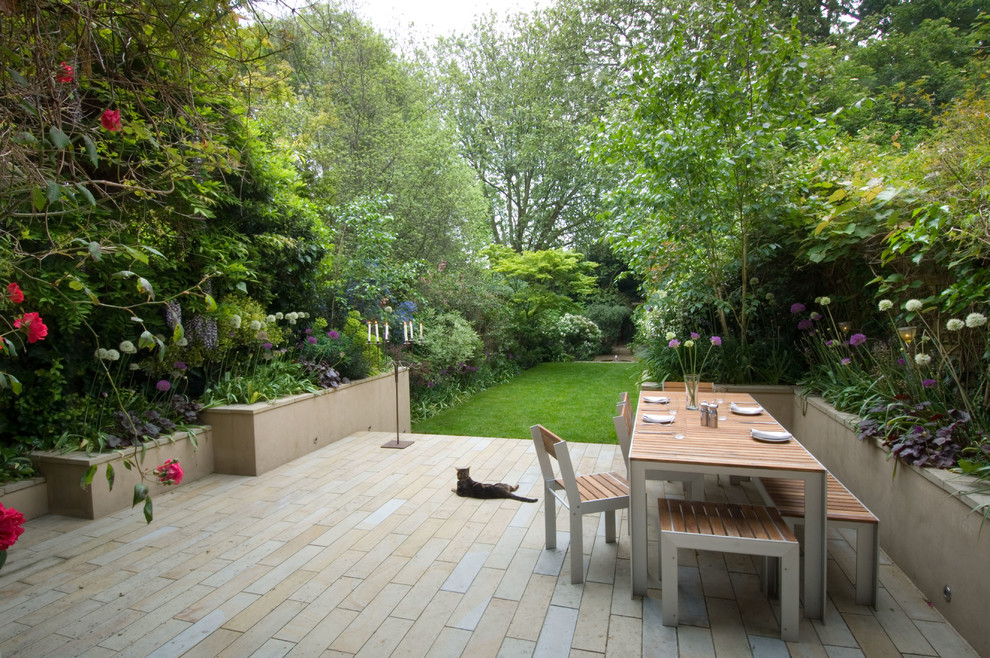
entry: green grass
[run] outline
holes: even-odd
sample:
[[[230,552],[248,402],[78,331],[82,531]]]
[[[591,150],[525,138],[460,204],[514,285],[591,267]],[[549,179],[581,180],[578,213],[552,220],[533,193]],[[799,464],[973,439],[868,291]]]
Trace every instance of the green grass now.
[[[644,366],[634,363],[594,362],[545,363],[524,372],[508,383],[491,388],[476,395],[463,404],[413,424],[413,431],[418,433],[530,439],[529,426],[540,423],[565,440],[594,443],[617,443],[612,419],[620,393],[627,390],[634,396]]]

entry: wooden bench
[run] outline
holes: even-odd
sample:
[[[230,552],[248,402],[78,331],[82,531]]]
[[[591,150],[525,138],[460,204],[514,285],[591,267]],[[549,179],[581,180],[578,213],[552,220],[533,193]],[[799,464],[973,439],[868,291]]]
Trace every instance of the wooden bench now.
[[[662,594],[662,619],[665,626],[678,626],[678,548],[718,551],[778,558],[780,583],[781,636],[784,641],[797,641],[799,630],[799,545],[791,530],[776,509],[768,507],[659,498],[658,503],[660,514],[660,543]]]
[[[827,476],[827,519],[829,523],[853,528],[857,531],[856,548],[856,600],[858,604],[876,607],[877,599],[879,560],[879,519],[839,481],[830,472]],[[799,480],[761,478],[759,485],[766,500],[776,506],[782,517],[803,521],[805,513],[804,483]]]

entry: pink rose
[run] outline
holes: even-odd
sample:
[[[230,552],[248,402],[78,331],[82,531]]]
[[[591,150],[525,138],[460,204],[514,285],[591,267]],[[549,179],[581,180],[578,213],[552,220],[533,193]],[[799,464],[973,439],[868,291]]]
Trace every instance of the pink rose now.
[[[121,130],[122,126],[119,110],[112,110],[108,109],[101,115],[100,122],[103,128],[113,132]]]
[[[5,551],[13,545],[24,531],[22,526],[25,521],[23,514],[16,510],[11,508],[6,508],[0,503],[0,551]]]
[[[178,460],[169,459],[153,471],[161,484],[166,485],[177,485],[181,483],[184,473],[178,461]]]
[[[35,312],[29,312],[14,320],[14,327],[27,329],[28,336],[28,342],[31,343],[44,339],[48,332],[48,328],[43,322],[39,314]]]

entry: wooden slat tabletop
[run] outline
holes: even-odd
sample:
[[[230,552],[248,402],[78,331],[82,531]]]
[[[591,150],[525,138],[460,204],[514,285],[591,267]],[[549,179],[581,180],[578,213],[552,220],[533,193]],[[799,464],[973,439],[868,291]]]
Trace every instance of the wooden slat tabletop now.
[[[825,471],[819,461],[795,439],[785,443],[768,443],[752,439],[750,429],[780,431],[784,429],[767,411],[755,416],[733,414],[729,409],[730,403],[755,404],[751,395],[738,393],[699,394],[700,398],[723,399],[718,412],[727,419],[720,420],[717,428],[700,426],[700,411],[685,409],[686,401],[683,393],[668,394],[671,403],[663,405],[645,402],[644,397],[655,397],[656,393],[646,392],[640,395],[630,452],[630,459],[665,463],[733,467],[754,467],[775,470],[806,471]],[[669,414],[676,409],[676,420],[670,425],[643,422],[643,414]],[[685,435],[683,439],[674,438],[677,433]]]

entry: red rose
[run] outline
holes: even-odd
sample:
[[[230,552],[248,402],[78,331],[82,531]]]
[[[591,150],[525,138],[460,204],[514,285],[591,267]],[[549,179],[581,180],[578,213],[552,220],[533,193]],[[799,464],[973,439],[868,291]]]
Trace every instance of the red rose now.
[[[178,460],[169,459],[161,465],[157,467],[153,472],[161,484],[166,485],[176,485],[180,484],[184,474]]]
[[[0,551],[5,551],[16,542],[19,537],[24,531],[22,526],[25,521],[23,514],[16,510],[11,508],[6,508],[0,503]]]
[[[23,292],[22,292],[17,283],[13,282],[8,284],[7,289],[7,294],[11,301],[16,304],[23,302],[24,298]]]
[[[43,322],[39,314],[35,312],[29,312],[14,320],[14,328],[26,328],[28,335],[28,342],[31,343],[44,339],[48,332],[48,328]]]
[[[63,61],[60,65],[60,69],[55,76],[56,81],[60,83],[69,83],[73,81],[74,77],[74,68]]]
[[[119,131],[122,127],[120,116],[120,112],[117,110],[113,110],[107,109],[101,116],[100,121],[103,128],[109,131]]]

